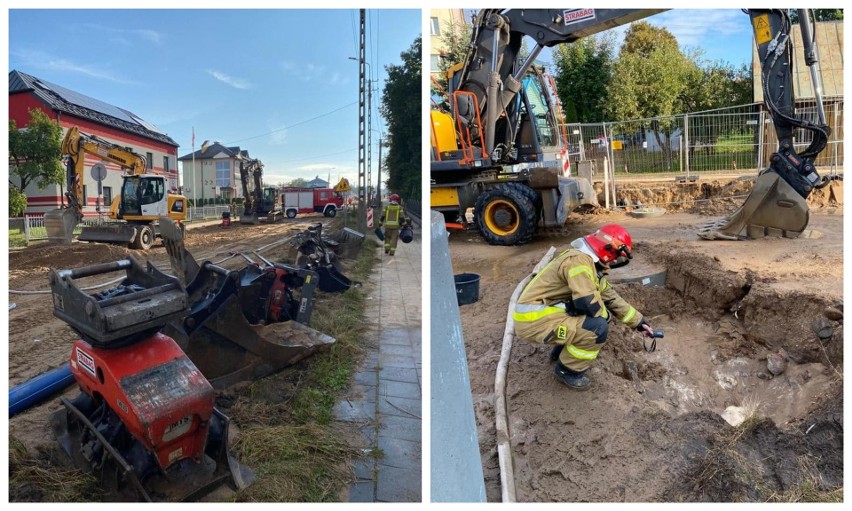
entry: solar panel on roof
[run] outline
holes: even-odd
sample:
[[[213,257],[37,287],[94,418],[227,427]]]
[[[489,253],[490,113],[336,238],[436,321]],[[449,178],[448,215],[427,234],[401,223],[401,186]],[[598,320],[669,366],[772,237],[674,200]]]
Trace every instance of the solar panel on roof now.
[[[166,134],[156,126],[136,116],[131,113],[127,112],[137,123],[143,126],[147,129],[157,133]]]
[[[55,84],[38,79],[37,83],[43,87],[53,92],[58,95],[67,102],[105,114],[125,121],[137,124],[141,124],[122,109],[76,92],[70,90]]]

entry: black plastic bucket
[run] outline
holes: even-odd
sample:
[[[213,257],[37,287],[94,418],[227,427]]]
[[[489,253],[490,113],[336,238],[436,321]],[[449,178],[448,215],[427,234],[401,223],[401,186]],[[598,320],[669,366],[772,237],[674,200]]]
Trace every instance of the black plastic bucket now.
[[[479,291],[480,275],[473,273],[462,273],[454,276],[458,304],[463,305],[473,303],[479,300]]]

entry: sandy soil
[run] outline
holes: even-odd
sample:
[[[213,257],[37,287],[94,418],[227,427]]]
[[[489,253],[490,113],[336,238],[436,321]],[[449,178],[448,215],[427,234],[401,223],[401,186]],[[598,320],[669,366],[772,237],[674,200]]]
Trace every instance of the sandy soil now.
[[[17,306],[9,312],[9,384],[10,388],[46,371],[66,363],[70,355],[71,344],[77,337],[66,324],[52,315],[53,305],[49,294],[9,294],[9,301]],[[159,241],[151,250],[144,252],[111,245],[92,243],[75,243],[69,246],[37,244],[25,249],[11,252],[9,258],[9,289],[25,291],[48,290],[48,268],[66,269],[119,260],[132,253],[143,261],[149,260],[164,272],[171,273],[168,256]],[[288,237],[323,218],[322,217],[253,226],[234,223],[226,229],[215,225],[188,230],[186,245],[199,262],[209,260],[231,269],[239,269],[245,265],[246,260],[238,256],[222,261],[237,252],[253,250]],[[54,398],[20,414],[10,419],[9,432],[33,452],[41,446],[54,446],[55,441],[47,426],[47,417],[60,406]],[[263,252],[264,257],[273,260],[294,261],[290,245],[285,243]],[[115,273],[89,277],[79,281],[81,286],[104,283],[122,275]],[[77,396],[77,389],[67,391],[69,397]]]
[[[508,376],[508,400],[518,499],[522,501],[683,501],[765,500],[796,487],[816,470],[828,489],[842,484],[842,322],[829,322],[830,339],[820,342],[812,330],[814,320],[826,321],[823,311],[842,299],[842,206],[812,207],[810,227],[822,237],[792,240],[770,239],[747,242],[710,242],[697,239],[694,231],[709,218],[701,213],[679,212],[638,220],[617,212],[574,217],[570,232],[540,237],[524,247],[489,247],[475,232],[451,234],[450,247],[454,273],[473,272],[481,275],[479,302],[461,307],[461,312],[488,499],[500,500],[493,404],[494,379],[510,294],[551,246],[559,247],[605,223],[619,222],[630,230],[637,250],[652,264],[667,269],[667,288],[645,288],[638,284],[621,284],[616,289],[667,334],[653,354],[643,351],[638,333],[616,326],[590,374],[594,387],[583,394],[570,391],[553,377],[548,346],[515,343]],[[737,431],[720,417],[752,405],[765,421],[731,443],[722,441]],[[767,371],[767,356],[779,353],[787,358],[788,370],[773,378]],[[640,381],[630,381],[624,362],[636,363]],[[737,485],[726,480],[744,471],[748,476],[735,478]],[[735,445],[730,452],[720,446]]]

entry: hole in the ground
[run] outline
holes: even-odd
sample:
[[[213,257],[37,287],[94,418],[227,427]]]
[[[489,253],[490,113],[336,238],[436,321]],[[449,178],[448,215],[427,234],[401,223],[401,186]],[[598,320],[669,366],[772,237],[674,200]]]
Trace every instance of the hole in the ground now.
[[[673,416],[706,410],[718,414],[734,426],[750,418],[769,418],[780,427],[805,416],[817,398],[824,394],[839,376],[842,365],[842,311],[822,297],[795,293],[781,294],[754,284],[761,276],[751,273],[744,275],[724,270],[707,256],[657,253],[648,256],[665,267],[666,287],[649,287],[638,284],[619,284],[621,295],[644,313],[652,327],[665,330],[665,338],[658,340],[656,352],[643,351],[640,334],[622,329],[611,329],[609,356],[602,356],[602,369],[633,381],[636,391]]]

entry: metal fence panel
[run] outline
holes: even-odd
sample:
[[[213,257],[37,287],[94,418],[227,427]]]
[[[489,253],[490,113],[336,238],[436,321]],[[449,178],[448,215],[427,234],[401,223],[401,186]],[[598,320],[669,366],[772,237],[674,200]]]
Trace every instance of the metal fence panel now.
[[[777,150],[777,139],[771,117],[764,111],[761,102],[734,107],[672,116],[604,123],[574,123],[565,125],[568,136],[568,157],[575,169],[578,161],[595,160],[597,169],[602,169],[604,157],[610,162],[617,175],[641,175],[650,174],[661,177],[682,174],[753,174],[766,167],[770,154]],[[843,170],[843,97],[830,97],[823,100],[827,122],[832,130],[828,145],[816,160],[817,168],[835,174]],[[798,102],[796,106],[797,115],[816,122],[817,116],[815,102],[811,99]],[[813,134],[797,129],[795,143],[798,150],[804,149],[810,142]]]

